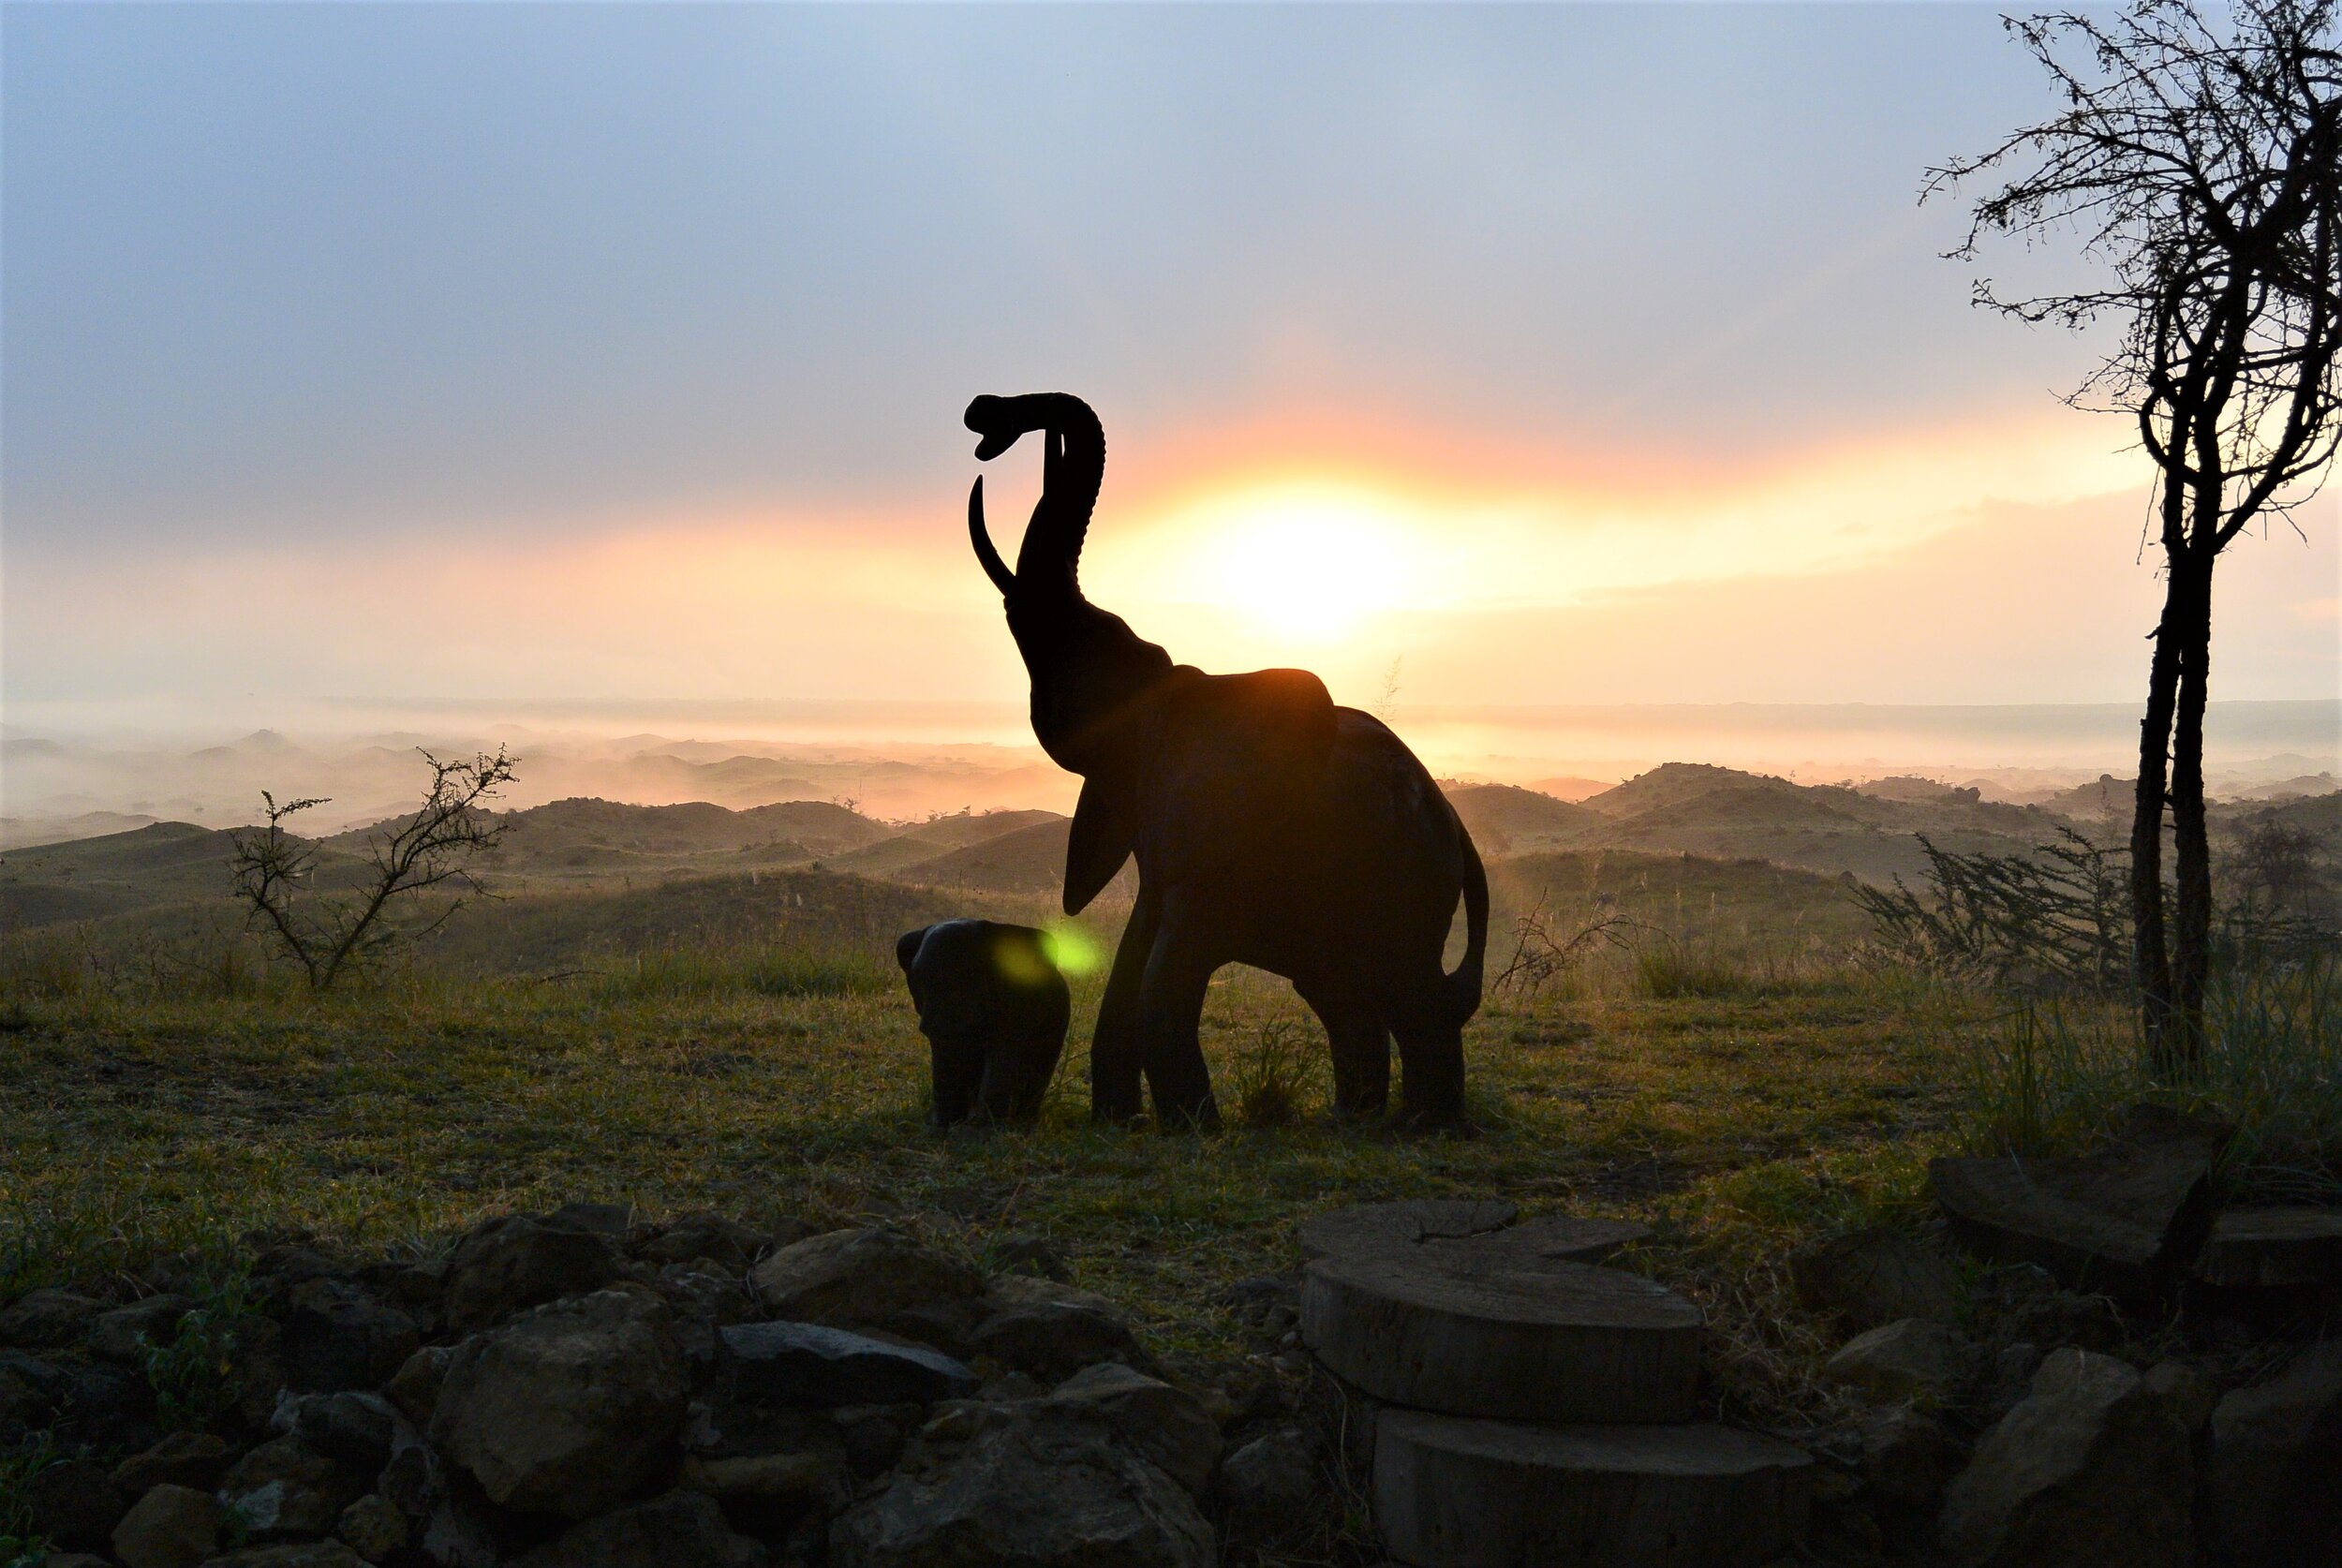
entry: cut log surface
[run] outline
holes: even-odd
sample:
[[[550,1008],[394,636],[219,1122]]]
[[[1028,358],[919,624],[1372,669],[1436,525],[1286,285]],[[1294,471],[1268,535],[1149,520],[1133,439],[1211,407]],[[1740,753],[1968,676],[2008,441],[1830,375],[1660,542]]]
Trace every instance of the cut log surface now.
[[[1457,1255],[1468,1250],[1471,1256],[1482,1258],[1505,1257],[1519,1266],[1534,1267],[1543,1263],[1601,1264],[1624,1248],[1649,1238],[1649,1227],[1634,1221],[1548,1215],[1463,1239],[1429,1238],[1421,1245],[1432,1256]]]
[[[2212,1285],[2232,1288],[2276,1288],[2342,1283],[2342,1210],[2305,1207],[2229,1210],[2219,1217],[2192,1270],[2197,1278]]]
[[[1500,1248],[1477,1253],[1462,1243],[1319,1259],[1305,1269],[1301,1300],[1302,1334],[1310,1348],[1329,1368],[1375,1397],[1395,1404],[1454,1414],[1540,1422],[1670,1423],[1692,1418],[1698,1386],[1703,1319],[1697,1306],[1653,1281],[1621,1271],[1546,1259],[1527,1265]]]
[[[1474,1236],[1511,1225],[1519,1214],[1515,1205],[1502,1200],[1406,1200],[1354,1206],[1312,1217],[1298,1227],[1297,1237],[1306,1261],[1339,1254],[1379,1251],[1393,1246],[1416,1244],[1434,1239]]]
[[[1391,1410],[1378,1418],[1372,1486],[1376,1515],[1393,1557],[1417,1568],[1755,1568],[1790,1552],[1805,1529],[1811,1460],[1803,1451],[1772,1437],[1705,1425],[1541,1427]]]

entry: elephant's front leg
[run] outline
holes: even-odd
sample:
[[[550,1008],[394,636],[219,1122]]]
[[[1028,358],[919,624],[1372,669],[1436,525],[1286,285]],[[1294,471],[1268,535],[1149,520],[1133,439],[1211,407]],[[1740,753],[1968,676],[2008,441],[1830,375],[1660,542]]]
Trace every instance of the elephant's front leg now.
[[[1118,950],[1101,1004],[1091,1045],[1090,1067],[1093,1120],[1126,1124],[1143,1110],[1141,1073],[1142,1046],[1139,1034],[1142,991],[1158,928],[1157,902],[1150,890],[1142,885]]]
[[[1147,968],[1139,1010],[1143,1061],[1159,1127],[1215,1131],[1220,1122],[1199,1037],[1201,1012],[1212,972],[1219,967],[1193,923],[1181,920],[1176,908],[1164,910]]]

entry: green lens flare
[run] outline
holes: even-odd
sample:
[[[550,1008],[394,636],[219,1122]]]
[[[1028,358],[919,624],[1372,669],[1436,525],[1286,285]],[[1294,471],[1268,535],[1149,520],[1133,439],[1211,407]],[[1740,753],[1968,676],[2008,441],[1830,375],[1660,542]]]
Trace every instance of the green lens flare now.
[[[1045,932],[1044,944],[1052,961],[1069,977],[1089,973],[1102,967],[1104,955],[1103,946],[1086,927],[1075,922],[1062,921],[1051,925]]]

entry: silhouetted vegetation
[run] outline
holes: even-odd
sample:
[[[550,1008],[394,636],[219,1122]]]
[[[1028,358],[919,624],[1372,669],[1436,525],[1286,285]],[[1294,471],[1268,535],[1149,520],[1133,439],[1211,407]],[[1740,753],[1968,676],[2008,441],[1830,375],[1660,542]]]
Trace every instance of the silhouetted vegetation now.
[[[2158,479],[2156,537],[2164,560],[2165,599],[2152,656],[2131,843],[2134,963],[2147,1037],[2167,1075],[2198,1062],[2215,923],[2202,768],[2214,564],[2249,525],[2290,517],[2318,491],[2342,431],[2342,54],[2335,50],[2335,0],[2238,0],[2218,26],[2186,0],[2141,0],[2116,21],[2059,12],[2007,23],[2056,85],[2065,106],[2055,117],[2016,132],[1988,153],[1931,170],[1927,195],[2014,165],[2023,171],[1977,205],[1961,259],[1995,236],[2034,243],[2076,232],[2105,280],[2074,291],[2012,297],[1979,280],[1978,302],[2024,321],[2083,327],[2110,317],[2122,327],[2117,347],[2071,397],[2131,416]],[[2162,861],[2166,806],[2175,847],[2169,917]]]

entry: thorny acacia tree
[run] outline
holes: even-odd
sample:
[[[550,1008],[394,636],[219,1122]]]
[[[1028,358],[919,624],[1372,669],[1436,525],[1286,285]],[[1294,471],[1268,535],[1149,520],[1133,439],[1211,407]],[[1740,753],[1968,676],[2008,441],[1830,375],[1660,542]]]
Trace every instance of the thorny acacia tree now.
[[[496,756],[444,762],[423,750],[433,776],[419,810],[369,837],[370,874],[348,895],[327,895],[313,889],[316,845],[287,834],[284,820],[325,802],[325,796],[279,803],[263,791],[267,826],[238,831],[230,862],[235,895],[248,905],[251,923],[267,930],[302,969],[312,989],[323,991],[350,968],[380,955],[395,943],[429,934],[473,896],[487,895],[467,864],[473,855],[496,846],[506,828],[477,809],[514,775],[514,763],[500,747]],[[447,888],[452,896],[419,923],[393,918],[399,906],[434,888]]]
[[[2183,1072],[2199,1058],[2213,910],[2201,766],[2215,562],[2246,527],[2290,518],[2328,475],[2342,430],[2337,348],[2342,342],[2342,56],[2335,52],[2336,0],[2236,0],[2223,22],[2209,21],[2187,0],[2141,0],[2116,20],[2054,13],[2004,23],[2053,78],[2067,105],[2056,117],[2019,131],[1987,153],[1930,170],[1922,199],[1979,174],[2014,175],[1975,208],[1960,260],[1997,236],[2033,244],[2070,233],[2104,270],[2100,286],[2074,292],[2009,298],[1980,279],[1977,302],[2029,323],[2119,323],[2119,344],[2068,401],[2129,413],[2157,473],[2154,531],[2161,551],[2165,598],[2152,653],[2131,840],[2134,959],[2144,1028],[2159,1072]],[[2166,918],[2162,829],[2168,806],[2174,841],[2172,908]]]

